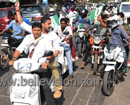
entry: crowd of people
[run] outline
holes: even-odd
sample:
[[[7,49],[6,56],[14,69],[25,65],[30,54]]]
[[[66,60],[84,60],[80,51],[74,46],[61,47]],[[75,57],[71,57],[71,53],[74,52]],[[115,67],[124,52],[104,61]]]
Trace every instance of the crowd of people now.
[[[73,73],[73,62],[77,61],[76,53],[75,53],[77,49],[77,41],[79,37],[78,35],[74,36],[74,33],[76,33],[76,29],[81,27],[80,26],[82,22],[82,28],[86,29],[85,30],[84,35],[88,33],[92,34],[93,33],[100,35],[100,36],[106,40],[106,44],[110,42],[118,46],[124,43],[123,40],[124,37],[127,41],[128,39],[128,44],[126,47],[122,47],[122,51],[125,51],[124,56],[125,60],[123,66],[123,72],[126,73],[127,71],[127,64],[129,64],[128,60],[129,52],[130,39],[129,34],[129,30],[126,29],[123,20],[124,20],[124,15],[122,12],[118,12],[118,10],[116,6],[111,6],[105,5],[99,15],[94,17],[93,21],[90,18],[87,14],[88,14],[88,10],[84,8],[84,9],[80,10],[75,7],[67,7],[63,6],[57,15],[52,7],[51,9],[50,7],[49,14],[45,16],[41,19],[41,23],[33,23],[32,26],[28,23],[26,19],[23,18],[20,12],[20,6],[19,2],[16,2],[15,5],[16,11],[15,18],[0,34],[2,34],[11,27],[12,27],[14,32],[11,36],[12,37],[21,38],[25,37],[14,53],[12,59],[9,63],[10,67],[14,62],[16,60],[22,52],[29,53],[28,58],[36,61],[43,56],[43,55],[47,50],[51,50],[54,52],[53,56],[46,57],[41,63],[41,67],[45,70],[48,66],[49,67],[55,79],[59,79],[59,83],[60,81],[60,75],[58,70],[57,67],[55,58],[57,57],[60,52],[60,47],[64,48],[64,51],[67,59],[69,72],[69,76],[68,77],[70,81],[74,78]],[[56,90],[53,96],[51,89],[49,89],[47,85],[43,87],[44,93],[46,99],[47,105],[55,105],[54,98],[59,98],[61,95],[63,87],[61,85],[59,86],[55,86]],[[109,27],[107,20],[109,18],[113,16],[113,14],[117,15],[120,19],[119,24],[113,27]],[[89,45],[86,50],[86,52],[81,65],[81,68],[84,69],[86,61],[91,54],[91,46]],[[111,40],[110,40],[106,37],[102,36],[106,34],[111,36]],[[55,15],[59,16],[58,17],[58,21],[52,18]],[[25,34],[26,31],[29,34]],[[72,39],[75,37],[75,41]],[[42,78],[42,76],[39,77]]]

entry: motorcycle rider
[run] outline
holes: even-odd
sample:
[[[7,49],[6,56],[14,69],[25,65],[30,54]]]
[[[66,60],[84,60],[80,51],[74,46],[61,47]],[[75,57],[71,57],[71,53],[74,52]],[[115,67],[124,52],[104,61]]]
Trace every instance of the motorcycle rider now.
[[[64,50],[67,58],[69,70],[69,80],[71,81],[73,77],[73,69],[71,57],[71,49],[69,43],[72,39],[72,30],[70,26],[67,26],[67,20],[64,18],[63,17],[60,21],[61,26],[58,26],[54,28],[54,32],[56,32],[61,40],[62,40],[60,44],[60,46],[64,47]],[[66,32],[67,34],[68,35],[65,34]]]
[[[51,44],[50,44],[47,42],[49,42],[49,37],[46,37],[46,35],[42,33],[42,27],[40,23],[33,23],[32,28],[32,34],[27,35],[22,42],[17,48],[13,55],[12,59],[9,63],[9,64],[11,67],[16,59],[17,61],[17,59],[19,56],[23,51],[27,53],[29,53],[28,58],[29,59],[36,61],[37,61],[44,55],[45,51],[49,51],[51,50],[52,52],[52,48]],[[55,105],[55,100],[54,102],[53,94],[47,83],[47,81],[45,81],[45,84],[42,88],[44,92],[45,97],[47,104],[48,105]],[[39,62],[42,64],[42,68],[45,69],[47,69],[47,65],[50,63],[47,61],[47,58],[44,58],[44,60],[42,59],[43,60]],[[40,78],[41,80],[41,78],[45,78],[44,75],[43,71],[42,73],[39,74]],[[46,76],[46,77],[48,80],[50,79]],[[47,43],[48,43],[49,44],[45,44]]]
[[[0,35],[7,31],[8,30],[12,28],[13,30],[13,35],[12,33],[11,37],[16,37],[16,39],[22,39],[25,34],[25,30],[22,29],[18,21],[18,18],[15,12],[14,14],[14,20],[12,20],[6,28],[1,32],[0,31]],[[9,38],[10,40],[10,35],[8,36]]]
[[[61,95],[61,90],[63,89],[61,85],[60,77],[58,69],[56,63],[55,58],[58,56],[60,47],[59,44],[60,40],[58,36],[57,36],[55,32],[50,31],[51,25],[51,19],[48,17],[44,16],[41,20],[42,29],[42,33],[45,35],[47,36],[45,37],[49,37],[50,41],[46,44],[50,43],[51,43],[51,44],[53,48],[54,52],[53,56],[49,57],[47,57],[47,60],[51,61],[50,62],[50,64],[48,65],[52,72],[52,74],[55,80],[55,86],[56,90],[54,94],[54,98],[59,98]],[[25,23],[22,18],[20,14],[20,4],[18,0],[15,4],[16,8],[16,12],[18,19],[18,21],[23,29],[25,29],[27,32],[32,33],[32,27]]]
[[[87,18],[88,11],[85,9],[84,8],[81,12],[81,16],[77,23],[77,24],[74,28],[74,30],[77,26],[78,27],[78,25],[82,23],[82,27],[79,27],[80,28],[88,29],[88,28],[91,23],[90,19],[89,18],[88,16]],[[77,50],[77,45],[76,45],[78,41],[79,37],[78,35],[75,40],[74,47],[75,45],[75,50]]]
[[[122,12],[118,12],[117,15],[119,16],[121,20],[120,24],[121,28],[124,28],[129,37],[130,34],[129,31],[129,25],[125,23],[124,22],[124,13]],[[127,59],[128,61],[129,53],[129,46],[127,46],[129,45],[125,46],[125,48],[127,55]],[[130,66],[130,62],[127,61],[127,66]]]
[[[70,44],[69,42],[71,48],[72,60],[73,63],[76,59],[75,48],[74,47],[73,40],[70,40]],[[68,23],[70,23],[70,19],[69,18],[65,18],[67,21],[67,26],[70,26],[71,27],[72,31],[73,34],[73,27],[69,25],[71,24]]]
[[[109,40],[106,36],[105,38],[101,36],[104,35],[107,33],[108,30],[110,34],[111,32],[111,30],[106,28],[106,21],[105,20],[107,19],[107,15],[101,15],[103,16],[99,15],[98,18],[98,19],[97,23],[96,23],[85,31],[84,33],[85,35],[88,31],[93,29],[96,28],[96,32],[95,33],[99,35],[100,35],[100,37],[105,39],[106,42],[104,43],[108,43],[109,41]],[[83,59],[83,61],[80,67],[82,68],[80,69],[84,69],[84,66],[86,61],[90,54],[91,48],[91,46],[88,46],[86,53]]]
[[[112,28],[112,35],[111,42],[109,42],[118,46],[122,45],[124,43],[123,40],[124,39],[128,40],[128,44],[130,47],[130,38],[123,27],[122,29],[120,25],[121,21],[118,17],[116,18],[119,20],[116,20],[120,22],[114,23],[114,26]],[[127,71],[127,55],[124,47],[122,47],[122,51],[124,51],[124,59],[125,59],[122,67],[123,71],[123,73],[126,73]]]

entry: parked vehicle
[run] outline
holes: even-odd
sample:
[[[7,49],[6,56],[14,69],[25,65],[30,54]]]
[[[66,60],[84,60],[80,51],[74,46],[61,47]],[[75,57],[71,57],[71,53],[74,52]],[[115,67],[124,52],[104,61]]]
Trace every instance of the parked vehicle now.
[[[0,31],[3,31],[9,24],[14,18],[14,15],[13,15],[15,8],[0,8]]]
[[[41,5],[35,4],[30,4],[28,5],[22,5],[21,8],[22,15],[23,17],[28,19],[30,22],[31,23],[37,22],[41,22],[41,19],[43,16],[44,15],[41,7],[39,6]]]
[[[124,60],[124,58],[123,53],[124,53],[121,49],[122,44],[121,46],[117,46],[113,44],[108,44],[104,49],[104,60],[103,62],[105,66],[103,81],[103,90],[105,94],[106,95],[110,96],[113,92],[114,91],[115,83],[119,83],[118,82],[122,77],[123,79],[122,67]]]
[[[120,6],[120,12],[123,12],[125,16],[124,17],[124,22],[130,25],[130,2],[122,2]]]

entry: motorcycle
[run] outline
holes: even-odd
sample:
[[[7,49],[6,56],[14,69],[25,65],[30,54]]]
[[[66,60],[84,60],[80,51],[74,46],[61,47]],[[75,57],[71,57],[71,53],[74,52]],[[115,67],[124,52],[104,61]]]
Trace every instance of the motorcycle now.
[[[124,61],[124,57],[123,55],[124,51],[121,49],[122,48],[120,47],[124,45],[119,46],[117,46],[113,44],[108,44],[104,49],[104,59],[103,63],[105,66],[103,81],[103,90],[105,94],[109,96],[113,93],[115,85],[115,83],[119,83],[118,82],[122,77],[123,79],[122,66]]]
[[[19,40],[10,36],[11,35],[4,35],[2,39],[1,48],[0,64],[0,68],[3,70],[8,68],[8,61],[12,59],[13,54],[15,50],[19,45],[21,43],[22,39]],[[24,56],[22,55],[21,55],[19,56]]]
[[[40,78],[39,80],[40,76],[36,73],[40,73],[43,72],[45,76],[46,75],[48,71],[49,73],[49,68],[48,68],[45,70],[44,71],[41,67],[41,61],[43,61],[41,57],[38,61],[34,61],[30,59],[26,58],[21,58],[14,62],[13,66],[16,71],[17,69],[17,72],[12,76],[12,80],[17,82],[15,83],[17,84],[12,84],[10,87],[10,97],[11,105],[26,105],[24,104],[29,105],[42,105],[41,102],[42,104],[42,100],[41,98],[43,94],[40,94],[41,88],[40,90],[40,85],[43,85],[41,84],[40,83]],[[53,52],[52,51],[49,51],[45,52],[45,53],[43,57],[52,56],[53,54]],[[53,82],[52,80],[51,83],[49,85],[53,87],[54,89]],[[49,83],[52,78],[52,76],[51,76],[49,81],[48,81]],[[33,82],[28,83],[29,80]],[[24,78],[24,80],[21,79]],[[27,81],[25,81],[26,79]]]
[[[81,57],[83,57],[81,55],[85,53],[88,43],[88,38],[89,40],[88,36],[83,35],[83,34],[85,31],[85,29],[78,29],[78,32],[79,38],[77,42],[78,46],[78,56]]]
[[[98,35],[94,35],[93,41],[93,45],[91,45],[91,53],[93,68],[93,75],[97,75],[96,74],[98,70],[98,67],[103,58],[103,51],[104,47],[103,44],[105,42],[104,38],[103,41]],[[90,40],[89,39],[89,41],[90,41]]]

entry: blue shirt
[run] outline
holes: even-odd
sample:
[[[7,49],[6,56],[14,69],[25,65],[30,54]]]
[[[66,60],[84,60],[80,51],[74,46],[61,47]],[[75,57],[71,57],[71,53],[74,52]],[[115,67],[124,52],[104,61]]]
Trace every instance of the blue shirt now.
[[[23,33],[23,29],[21,27],[19,23],[18,22],[16,26],[15,21],[16,20],[12,20],[8,26],[6,28],[7,30],[11,28],[11,26],[14,32],[13,34],[17,35],[18,34],[22,34]]]
[[[84,24],[91,24],[91,22],[89,18],[84,19],[80,18],[76,26],[80,25],[78,24],[82,22],[82,26]]]
[[[24,18],[23,17],[23,21],[24,21],[29,25],[31,25],[28,19]]]
[[[112,36],[110,44],[111,43],[112,43],[118,46],[122,44],[123,44],[123,39],[127,39],[130,38],[126,32],[125,29],[119,27],[114,30],[112,30]]]

